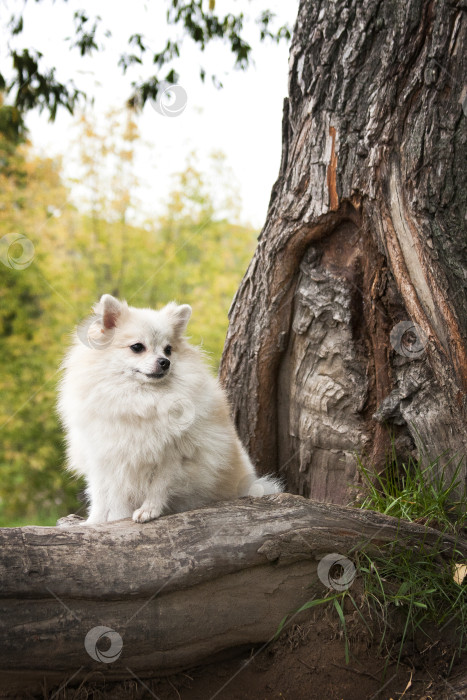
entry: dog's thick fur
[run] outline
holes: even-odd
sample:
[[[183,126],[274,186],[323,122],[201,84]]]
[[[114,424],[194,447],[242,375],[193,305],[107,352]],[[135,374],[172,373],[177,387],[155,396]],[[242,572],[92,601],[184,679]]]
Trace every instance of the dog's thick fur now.
[[[193,509],[218,500],[280,492],[280,482],[270,477],[258,478],[251,462],[236,433],[224,393],[205,365],[201,352],[186,341],[183,335],[192,311],[188,305],[169,304],[159,311],[133,308],[109,295],[104,295],[94,309],[96,316],[87,336],[78,330],[74,343],[63,362],[64,374],[60,387],[59,412],[66,431],[68,448],[68,468],[86,479],[90,508],[87,523],[105,522],[132,516],[136,522],[146,522],[164,514]]]

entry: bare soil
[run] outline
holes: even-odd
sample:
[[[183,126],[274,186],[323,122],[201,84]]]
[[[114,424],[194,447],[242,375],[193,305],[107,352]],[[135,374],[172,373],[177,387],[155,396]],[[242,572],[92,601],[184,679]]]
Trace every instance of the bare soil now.
[[[293,626],[276,642],[260,648],[244,650],[235,657],[161,679],[151,680],[134,680],[116,684],[94,684],[90,678],[78,688],[68,688],[41,696],[56,700],[127,700],[144,700],[154,698],[161,700],[397,700],[458,700],[467,697],[464,691],[457,691],[458,678],[467,676],[467,658],[456,661],[449,675],[449,667],[454,651],[452,644],[443,639],[425,635],[405,648],[397,665],[396,660],[400,647],[397,643],[390,654],[387,647],[383,650],[360,621],[347,619],[347,627],[349,646],[349,664],[345,658],[345,642],[338,622],[330,614],[322,615],[316,614],[304,624]]]

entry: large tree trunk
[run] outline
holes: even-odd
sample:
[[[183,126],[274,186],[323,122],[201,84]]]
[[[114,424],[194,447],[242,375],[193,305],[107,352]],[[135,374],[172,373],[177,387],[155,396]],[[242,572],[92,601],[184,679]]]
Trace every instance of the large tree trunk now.
[[[127,520],[95,526],[0,528],[0,697],[14,697],[14,690],[31,690],[64,682],[75,684],[83,680],[155,677],[214,659],[219,654],[272,640],[284,615],[294,613],[304,602],[327,593],[323,578],[330,589],[342,590],[353,585],[353,571],[343,586],[340,572],[335,577],[325,556],[339,551],[353,558],[363,549],[368,555],[381,553],[381,548],[390,543],[392,548],[415,550],[422,540],[427,550],[435,546],[440,558],[450,563],[454,549],[467,556],[467,543],[417,524],[405,523],[373,512],[316,503],[287,493],[258,499],[245,499],[169,516],[141,526]],[[105,627],[113,631],[111,651],[97,643]]]
[[[416,451],[431,459],[446,451],[465,456],[467,444],[466,401],[467,269],[465,159],[467,95],[464,83],[467,64],[465,49],[466,14],[461,2],[413,0],[302,0],[291,46],[289,96],[284,105],[282,163],[256,253],[234,301],[220,375],[228,391],[238,429],[261,472],[281,471],[291,491],[322,500],[345,504],[352,497],[351,484],[357,480],[355,453],[366,454],[379,468],[388,446],[388,424],[396,433],[396,447],[403,455]],[[460,477],[466,477],[465,460]]]

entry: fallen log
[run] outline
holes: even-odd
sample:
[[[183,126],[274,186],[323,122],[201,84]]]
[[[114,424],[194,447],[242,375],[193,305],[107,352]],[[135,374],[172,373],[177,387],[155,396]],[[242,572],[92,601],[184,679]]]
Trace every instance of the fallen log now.
[[[319,561],[328,554],[339,553],[350,559],[360,549],[373,554],[392,541],[398,547],[437,546],[443,556],[449,557],[454,548],[467,555],[467,545],[423,526],[406,523],[372,512],[310,501],[298,496],[281,494],[257,499],[245,499],[169,516],[147,524],[136,524],[129,520],[95,526],[35,527],[0,528],[0,694],[10,697],[16,691],[69,682],[101,677],[111,680],[154,677],[197,665],[227,651],[266,642],[273,637],[282,618],[315,596],[327,592],[317,571]]]

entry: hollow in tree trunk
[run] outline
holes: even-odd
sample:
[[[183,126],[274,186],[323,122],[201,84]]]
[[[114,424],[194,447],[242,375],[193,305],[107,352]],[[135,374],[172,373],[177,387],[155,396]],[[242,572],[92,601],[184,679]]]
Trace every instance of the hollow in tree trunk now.
[[[353,498],[353,486],[358,480],[355,453],[360,453],[382,468],[392,429],[398,454],[422,453],[427,461],[447,452],[458,457],[446,467],[449,474],[467,450],[466,410],[467,262],[465,166],[467,105],[465,36],[467,19],[463,3],[433,0],[336,0],[301,1],[290,54],[289,95],[284,104],[282,161],[257,249],[231,308],[229,327],[220,376],[228,391],[238,430],[261,472],[279,471],[286,479],[289,490],[324,501],[347,503]],[[466,477],[465,458],[460,477]]]

